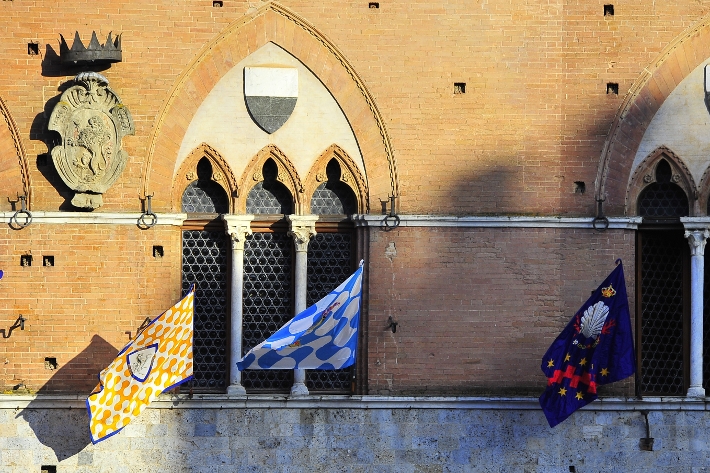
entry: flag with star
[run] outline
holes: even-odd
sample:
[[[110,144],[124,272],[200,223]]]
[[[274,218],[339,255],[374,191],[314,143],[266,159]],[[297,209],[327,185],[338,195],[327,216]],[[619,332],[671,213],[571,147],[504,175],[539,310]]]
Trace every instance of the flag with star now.
[[[554,427],[570,416],[573,412],[597,399],[597,386],[614,382],[631,376],[635,371],[635,359],[627,294],[621,260],[617,260],[617,266],[586,301],[546,352],[542,360],[541,369],[548,379],[547,388],[539,398],[540,404],[550,426]]]

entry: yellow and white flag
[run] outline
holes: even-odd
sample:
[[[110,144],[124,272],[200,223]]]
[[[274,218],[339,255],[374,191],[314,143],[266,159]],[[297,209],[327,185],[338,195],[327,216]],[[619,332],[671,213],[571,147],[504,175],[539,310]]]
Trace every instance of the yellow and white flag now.
[[[156,318],[127,345],[121,351],[110,365],[99,374],[99,384],[87,398],[87,404],[91,441],[95,444],[117,433],[144,410],[162,392],[192,379],[193,369],[193,312],[194,290],[191,288],[187,295],[170,309]]]

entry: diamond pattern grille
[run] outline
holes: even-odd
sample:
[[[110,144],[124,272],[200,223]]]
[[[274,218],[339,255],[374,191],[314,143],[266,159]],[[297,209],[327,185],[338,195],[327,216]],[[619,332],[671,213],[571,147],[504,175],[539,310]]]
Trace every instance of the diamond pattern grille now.
[[[307,293],[307,305],[310,306],[332,291],[352,273],[352,235],[348,233],[319,233],[310,239],[308,250]],[[306,384],[309,390],[315,392],[321,391],[350,393],[351,389],[352,377],[352,367],[339,370],[307,370],[306,375]]]
[[[642,235],[642,258],[641,277],[642,281],[641,354],[642,372],[640,382],[641,393],[665,395],[685,395],[684,381],[683,312],[683,269],[684,249],[688,247],[682,236],[668,233],[653,233],[647,232]]]
[[[246,207],[247,213],[256,214],[288,214],[292,213],[292,201],[290,193],[284,185],[276,181],[269,182],[261,181],[254,186],[247,195],[247,200]]]
[[[228,348],[227,330],[228,316],[228,266],[229,244],[227,236],[224,232],[191,230],[183,232],[183,242],[182,291],[185,295],[192,284],[195,284],[193,349],[194,377],[190,386],[197,391],[210,392],[223,392],[226,388]]]
[[[229,213],[229,204],[227,194],[220,185],[213,181],[200,179],[189,184],[185,190],[182,197],[182,211],[188,213]]]
[[[357,204],[355,196],[350,187],[344,183],[339,181],[329,181],[320,185],[313,194],[311,202],[311,210],[312,214],[329,215],[340,214],[349,215],[357,212]]]
[[[292,239],[284,233],[255,233],[246,237],[244,255],[243,324],[243,351],[246,352],[267,338],[293,317],[292,288]],[[289,391],[293,382],[293,370],[244,370],[242,374],[242,381],[245,388],[251,392],[266,391]]]

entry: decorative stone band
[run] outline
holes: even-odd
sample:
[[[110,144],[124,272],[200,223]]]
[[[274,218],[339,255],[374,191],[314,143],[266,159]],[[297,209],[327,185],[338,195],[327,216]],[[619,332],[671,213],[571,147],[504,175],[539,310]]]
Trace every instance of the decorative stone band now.
[[[343,408],[348,409],[454,409],[505,410],[540,410],[538,397],[413,397],[338,395],[297,397],[266,395],[250,395],[246,397],[232,397],[225,395],[194,394],[191,400],[188,394],[181,395],[161,394],[159,398],[151,403],[150,409],[206,409],[249,408],[293,409]],[[650,410],[681,411],[710,411],[710,401],[702,398],[656,397],[647,397],[643,399],[630,398],[602,397],[581,409],[591,411],[627,411]],[[0,409],[44,409],[53,408],[62,409],[85,408],[86,395],[0,395]]]
[[[480,217],[475,216],[465,217],[409,215],[399,215],[399,227],[447,227],[514,228],[570,228],[593,229],[593,217]],[[94,224],[135,225],[141,213],[52,212],[32,211],[33,224]],[[610,223],[608,229],[617,229],[635,230],[642,221],[642,217],[609,217]],[[385,216],[372,214],[360,214],[351,216],[352,221],[358,226],[365,226],[376,227],[381,226]],[[172,225],[181,226],[188,217],[186,213],[158,213],[158,225]],[[0,218],[7,223],[14,213],[13,211],[0,212]],[[706,218],[707,224],[710,229],[710,218]]]
[[[137,225],[138,219],[142,214],[137,212],[131,213],[61,212],[52,212],[32,211],[32,224],[101,224],[124,225]],[[158,214],[158,226],[165,225],[182,226],[184,222],[188,217],[186,213],[162,213]],[[4,212],[0,212],[0,217],[4,222],[8,222],[15,212],[9,211]]]

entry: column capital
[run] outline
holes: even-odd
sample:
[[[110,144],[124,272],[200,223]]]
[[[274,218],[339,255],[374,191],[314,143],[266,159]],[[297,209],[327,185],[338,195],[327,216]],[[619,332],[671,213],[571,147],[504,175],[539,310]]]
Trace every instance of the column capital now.
[[[707,240],[710,236],[710,231],[707,229],[695,229],[691,230],[685,230],[685,237],[689,243],[691,252],[691,256],[704,256],[704,251]]]
[[[232,249],[237,250],[244,250],[244,245],[246,237],[252,234],[251,225],[250,227],[251,222],[254,218],[254,215],[245,215],[223,214],[221,217],[225,224],[225,230],[228,236],[229,235],[232,242]]]
[[[295,247],[297,252],[306,252],[310,238],[316,235],[315,224],[319,217],[316,215],[287,215],[287,219],[289,220],[289,230],[288,234],[294,238]]]

